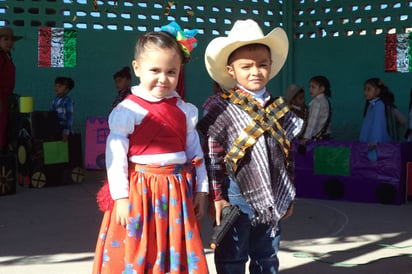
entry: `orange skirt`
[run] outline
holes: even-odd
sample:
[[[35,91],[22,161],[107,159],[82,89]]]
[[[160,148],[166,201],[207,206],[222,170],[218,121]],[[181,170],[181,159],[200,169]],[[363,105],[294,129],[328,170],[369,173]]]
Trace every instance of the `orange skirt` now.
[[[199,224],[196,219],[192,199],[192,176],[185,165],[172,165],[164,167],[160,167],[141,165],[135,165],[129,172],[130,187],[129,192],[130,213],[128,219],[128,223],[126,227],[116,224],[116,203],[111,211],[105,211],[96,247],[93,274],[112,274],[169,273],[173,274],[184,273],[196,273],[203,274],[208,273],[206,261],[201,238]]]

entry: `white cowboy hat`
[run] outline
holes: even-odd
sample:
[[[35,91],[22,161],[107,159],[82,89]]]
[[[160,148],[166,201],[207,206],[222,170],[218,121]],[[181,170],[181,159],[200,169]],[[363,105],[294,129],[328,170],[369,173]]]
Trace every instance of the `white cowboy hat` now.
[[[278,27],[275,28],[269,33],[265,37],[261,29],[255,21],[249,19],[247,20],[240,20],[236,21],[233,27],[230,31],[227,37],[218,37],[212,40],[208,45],[205,52],[205,60],[206,68],[211,78],[220,84],[225,88],[232,88],[236,85],[236,81],[229,74],[226,69],[228,58],[232,52],[238,48],[248,44],[252,44],[256,43],[265,45],[269,47],[271,52],[272,65],[269,79],[272,79],[280,70],[284,64],[287,57],[289,44],[287,36],[284,30]]]

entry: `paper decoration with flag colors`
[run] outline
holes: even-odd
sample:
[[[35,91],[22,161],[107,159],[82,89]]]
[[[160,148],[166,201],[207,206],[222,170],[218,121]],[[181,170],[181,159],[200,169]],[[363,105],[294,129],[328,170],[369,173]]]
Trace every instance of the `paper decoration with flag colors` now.
[[[72,30],[61,28],[40,28],[39,31],[38,58],[38,67],[67,67],[71,68],[76,66],[77,30]]]
[[[404,73],[412,71],[412,60],[411,56],[412,52],[412,32],[407,34],[387,34],[386,37],[385,62],[385,72],[400,72]]]

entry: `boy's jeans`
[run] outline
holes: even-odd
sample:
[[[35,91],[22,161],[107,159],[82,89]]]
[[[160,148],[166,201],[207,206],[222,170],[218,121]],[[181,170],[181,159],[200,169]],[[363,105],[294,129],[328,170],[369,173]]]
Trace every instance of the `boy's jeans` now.
[[[272,226],[263,224],[252,226],[250,221],[253,211],[243,198],[236,183],[231,180],[228,191],[229,203],[237,205],[241,208],[242,213],[215,251],[215,262],[217,273],[222,274],[240,274],[245,273],[245,265],[250,256],[249,270],[250,274],[265,273],[278,274],[279,263],[277,253],[279,249],[280,233],[280,223],[278,226],[275,237],[270,237],[272,230]]]

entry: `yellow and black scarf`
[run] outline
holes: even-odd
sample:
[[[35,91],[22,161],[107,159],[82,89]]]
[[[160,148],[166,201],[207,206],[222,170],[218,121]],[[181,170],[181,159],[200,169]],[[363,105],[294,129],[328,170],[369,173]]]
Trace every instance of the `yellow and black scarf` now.
[[[290,178],[290,170],[288,170],[287,156],[289,152],[291,140],[299,134],[304,122],[290,111],[282,98],[271,98],[263,108],[250,94],[237,89],[224,92],[207,114],[199,123],[198,128],[205,136],[209,136],[221,144],[225,151],[224,163],[230,177],[236,181],[245,200],[254,210],[254,217],[252,221],[256,223],[271,223],[276,225],[287,209],[295,195],[295,190]]]

